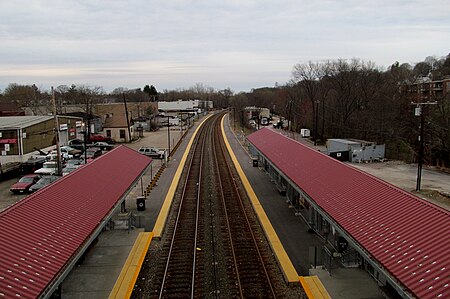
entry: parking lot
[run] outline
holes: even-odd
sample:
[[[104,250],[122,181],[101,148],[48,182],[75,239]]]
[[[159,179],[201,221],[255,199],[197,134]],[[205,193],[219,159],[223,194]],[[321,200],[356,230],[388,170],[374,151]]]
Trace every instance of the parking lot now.
[[[136,150],[137,150],[141,147],[155,147],[161,149],[167,149],[169,145],[167,140],[170,140],[170,147],[172,148],[180,138],[183,132],[177,127],[171,127],[170,134],[165,127],[155,132],[144,132],[144,137],[132,143],[128,144],[122,144],[124,145]],[[14,178],[3,181],[0,182],[0,211],[4,210],[11,205],[27,196],[29,194],[14,194],[10,191],[10,187],[20,179],[20,175],[19,177]],[[154,163],[158,165],[163,162],[154,161]]]
[[[19,180],[19,177],[15,178],[14,178],[0,182],[0,212],[16,202],[28,195],[26,194],[14,194],[10,191],[10,187]]]
[[[360,163],[362,164],[349,163],[349,165],[375,176],[398,187],[444,208],[450,211],[450,174],[437,170],[431,167],[424,167],[422,170],[421,191],[417,192],[415,191],[417,179],[417,164],[407,164],[400,161],[388,161],[383,163]]]

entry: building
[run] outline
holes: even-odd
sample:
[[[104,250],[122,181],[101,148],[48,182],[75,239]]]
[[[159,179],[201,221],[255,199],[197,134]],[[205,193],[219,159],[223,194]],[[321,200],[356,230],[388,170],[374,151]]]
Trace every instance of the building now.
[[[56,143],[56,137],[55,132],[56,128],[54,116],[11,116],[7,117],[0,117],[0,157],[1,163],[14,162],[23,162],[33,155],[37,153],[37,149],[47,151],[51,149]],[[68,141],[77,137],[77,132],[81,130],[82,122],[81,118],[65,116],[58,116],[59,129],[58,129],[60,145],[66,145]]]
[[[156,118],[160,126],[179,126],[184,127],[185,125],[190,126],[192,125],[193,121],[199,114],[203,113],[212,107],[212,101],[188,100],[186,101],[180,100],[172,102],[158,102],[158,109],[159,113]]]
[[[246,119],[248,120],[252,119],[256,120],[259,118],[264,118],[262,117],[269,119],[270,117],[270,109],[266,108],[251,106],[253,107],[246,107],[244,108],[245,114]]]
[[[102,120],[102,128],[98,131],[106,136],[111,138],[117,142],[129,142],[133,139],[134,129],[132,117],[132,113],[128,113],[128,121],[127,118],[127,113],[125,107],[123,103],[116,103],[118,104],[97,105],[95,110],[97,115],[99,115]]]
[[[14,103],[8,102],[2,102],[4,101],[0,102],[0,117],[5,116],[24,116],[25,114],[25,112],[19,108]]]
[[[436,80],[434,81],[427,77],[423,77],[417,79],[414,83],[402,86],[403,91],[407,93],[411,96],[413,102],[420,102],[433,101],[441,99],[450,93],[450,77],[442,80]]]
[[[188,100],[186,101],[180,100],[176,101],[170,102],[163,102],[165,101],[158,102],[158,111],[161,112],[181,112],[179,111],[188,112],[197,112],[198,108],[198,100]]]
[[[179,99],[178,101],[173,101],[169,102],[163,101],[158,102],[158,108],[159,112],[171,112],[180,111],[185,112],[202,113],[200,112],[214,109],[212,101],[206,101],[196,99],[194,100],[183,100]]]
[[[341,161],[346,161],[356,163],[364,162],[383,161],[385,157],[385,144],[377,145],[376,143],[367,141],[360,140],[334,139],[327,139],[327,146],[328,152],[330,156],[337,159]]]
[[[97,132],[111,138],[117,142],[129,142],[133,139],[138,137],[141,131],[142,125],[134,125],[138,121],[145,122],[151,118],[155,110],[156,112],[156,103],[150,102],[132,102],[127,104],[127,110],[124,103],[98,104],[93,108],[94,112],[102,121],[102,127]],[[128,121],[126,120],[128,115]]]

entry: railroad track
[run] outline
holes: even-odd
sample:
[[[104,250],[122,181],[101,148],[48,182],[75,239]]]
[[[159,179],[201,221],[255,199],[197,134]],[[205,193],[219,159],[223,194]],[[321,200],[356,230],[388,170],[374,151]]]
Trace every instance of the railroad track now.
[[[159,298],[172,298],[176,297],[193,298],[195,289],[197,244],[200,223],[199,214],[201,203],[200,191],[201,193],[202,167],[206,139],[204,138],[205,132],[201,131],[195,142],[193,155],[189,162],[188,171],[184,185],[180,203],[174,225],[169,251],[159,294]]]
[[[224,216],[223,218],[227,233],[227,239],[229,246],[228,253],[232,256],[235,278],[234,284],[237,288],[239,297],[244,298],[256,297],[265,298],[275,298],[276,294],[267,269],[266,270],[265,261],[258,244],[262,240],[253,233],[253,228],[254,224],[247,214],[250,211],[245,206],[241,195],[238,177],[233,171],[234,167],[231,162],[221,134],[221,129],[218,124],[213,128],[215,129],[214,140],[214,158],[216,167],[218,174],[216,177],[217,183],[220,187],[220,197]]]
[[[271,278],[274,267],[267,269],[266,264],[272,257],[253,211],[226,149],[220,131],[220,121],[223,114],[217,114],[206,121],[197,135],[182,177],[183,184],[179,186],[167,227],[161,242],[162,248],[159,258],[161,262],[151,270],[153,278],[148,281],[149,286],[140,286],[141,293],[134,293],[133,297],[140,298],[276,298],[277,294]]]

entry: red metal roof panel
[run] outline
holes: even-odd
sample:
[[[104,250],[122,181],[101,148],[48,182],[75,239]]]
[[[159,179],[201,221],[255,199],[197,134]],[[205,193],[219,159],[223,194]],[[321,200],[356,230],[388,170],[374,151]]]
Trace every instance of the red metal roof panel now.
[[[450,212],[379,179],[305,146],[270,129],[264,128],[248,136],[248,140],[288,177],[303,190],[332,218],[347,232],[394,277],[400,281],[411,293],[420,298],[450,298],[450,235],[448,231],[450,224]]]
[[[0,297],[10,298],[12,297],[37,298],[60,273],[73,256],[95,230],[151,162],[151,159],[125,146],[120,146],[55,182],[51,185],[27,197],[0,213],[0,236],[2,237],[0,249]]]

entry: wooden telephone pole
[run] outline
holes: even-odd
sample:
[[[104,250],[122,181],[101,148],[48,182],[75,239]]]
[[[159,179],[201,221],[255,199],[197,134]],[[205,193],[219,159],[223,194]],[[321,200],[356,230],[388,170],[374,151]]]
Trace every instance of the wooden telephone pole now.
[[[424,146],[424,137],[425,117],[425,113],[424,108],[428,105],[435,105],[438,103],[436,102],[432,102],[426,101],[428,102],[416,103],[411,103],[411,105],[416,105],[415,112],[415,116],[420,116],[420,133],[419,138],[418,169],[417,174],[416,191],[420,191],[421,187],[422,168],[423,164]]]

